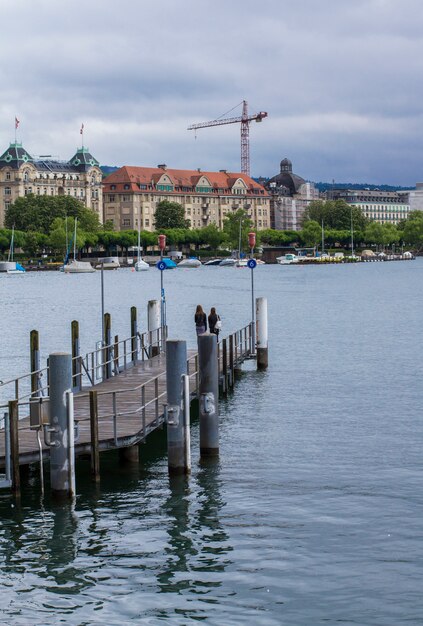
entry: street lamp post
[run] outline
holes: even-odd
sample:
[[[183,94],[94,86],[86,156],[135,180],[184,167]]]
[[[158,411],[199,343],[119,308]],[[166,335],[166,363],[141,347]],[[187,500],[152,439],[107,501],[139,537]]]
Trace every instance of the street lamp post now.
[[[251,354],[255,356],[256,348],[256,339],[255,316],[255,311],[254,288],[254,266],[252,265],[250,270],[251,274],[251,313],[252,317],[251,328]],[[250,259],[254,259],[254,249],[256,242],[256,234],[253,232],[249,232],[248,236],[250,251]]]
[[[166,324],[166,303],[164,287],[163,270],[160,271],[161,283],[161,305],[160,309],[161,317],[161,335],[162,349],[164,352],[165,346],[165,341],[164,336]],[[158,236],[158,243],[160,250],[160,260],[163,261],[163,255],[166,245],[166,235],[162,234]]]
[[[353,229],[353,208],[351,205],[351,257],[354,257],[354,246]]]

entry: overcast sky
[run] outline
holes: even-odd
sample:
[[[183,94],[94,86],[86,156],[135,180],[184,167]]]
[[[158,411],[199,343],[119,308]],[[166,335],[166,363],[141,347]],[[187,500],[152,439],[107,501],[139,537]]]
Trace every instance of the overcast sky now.
[[[250,112],[268,111],[268,118],[250,127],[251,175],[272,176],[278,172],[281,158],[291,158],[294,171],[309,180],[381,183],[410,186],[423,179],[423,2],[417,0],[121,0],[0,0],[1,35],[0,40],[0,150],[13,141],[15,114],[20,121],[18,138],[32,155],[49,154],[68,160],[80,143],[80,126],[84,123],[84,142],[101,164],[154,166],[161,162],[175,168],[240,171],[240,124],[187,131],[188,124],[215,119],[247,99]],[[240,105],[229,116],[242,114]]]

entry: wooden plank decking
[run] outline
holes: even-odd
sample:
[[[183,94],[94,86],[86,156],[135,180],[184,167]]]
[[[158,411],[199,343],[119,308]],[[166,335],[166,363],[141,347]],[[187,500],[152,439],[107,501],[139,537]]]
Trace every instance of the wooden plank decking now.
[[[74,416],[78,431],[75,442],[75,455],[91,454],[90,391],[95,391],[97,396],[98,418],[98,451],[128,447],[143,441],[147,435],[164,423],[164,406],[166,402],[166,356],[162,353],[157,356],[141,361],[102,382],[74,394]],[[50,458],[50,449],[44,443],[43,430],[30,428],[28,404],[19,407],[20,416],[25,415],[19,421],[19,465],[26,465],[40,460],[40,446],[44,458]],[[223,355],[219,349],[219,372],[221,376],[225,373],[225,390],[229,377],[233,386],[233,378],[230,367],[232,357],[233,367],[237,367],[250,355],[248,326],[229,337],[234,351],[231,357],[224,338],[226,363],[223,365]],[[188,350],[188,356],[191,395],[197,393],[198,375],[196,371],[196,351]],[[3,427],[0,431],[0,469],[5,467],[5,431]]]
[[[144,361],[91,388],[97,392],[98,401],[99,449],[104,450],[115,448],[127,447],[143,440],[145,436],[163,424],[164,420],[163,406],[166,402],[166,356],[162,354]],[[75,445],[75,454],[79,455],[90,452],[91,433],[90,428],[90,420],[89,389],[74,393],[74,416],[78,426],[78,436]],[[40,453],[36,430],[30,430],[28,416],[19,420],[19,456],[21,465],[39,461]],[[0,468],[5,466],[5,449],[4,436],[0,436]],[[49,458],[49,449],[44,443],[41,432],[43,458]],[[195,392],[195,376],[190,381],[191,392]],[[115,411],[118,415],[116,422],[116,438],[113,417]],[[194,357],[196,352],[191,349],[188,353],[188,358]],[[148,405],[145,410],[145,417],[141,407],[143,402]],[[141,388],[144,384],[145,388],[143,399]],[[155,399],[157,390],[159,395],[158,401]],[[115,397],[115,406],[112,405]]]

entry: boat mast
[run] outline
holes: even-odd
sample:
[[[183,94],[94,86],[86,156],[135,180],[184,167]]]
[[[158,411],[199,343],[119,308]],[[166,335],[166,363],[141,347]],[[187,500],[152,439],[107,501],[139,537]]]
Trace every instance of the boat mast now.
[[[76,240],[77,222],[77,217],[75,217],[74,232],[74,244],[73,248],[74,262],[76,259]]]
[[[242,258],[241,257],[241,243],[242,235],[241,237],[242,231],[242,217],[240,217],[239,232],[239,242],[238,255],[238,259]]]
[[[11,261],[13,262],[13,257],[14,239],[14,224],[12,227],[12,232],[10,245],[9,250],[8,258],[8,262]]]
[[[324,221],[322,217],[322,247],[321,254],[325,253],[324,252]]]
[[[140,213],[138,216],[138,248],[137,261],[139,264],[140,260]]]
[[[353,213],[352,208],[354,207],[351,207],[351,255],[353,258],[354,254],[354,246],[353,229]]]

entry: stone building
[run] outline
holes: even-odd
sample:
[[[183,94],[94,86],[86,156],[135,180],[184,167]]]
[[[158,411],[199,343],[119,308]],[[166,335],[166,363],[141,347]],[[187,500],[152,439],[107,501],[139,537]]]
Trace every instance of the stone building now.
[[[328,192],[329,199],[341,199],[353,206],[360,208],[365,216],[370,219],[383,224],[386,223],[397,224],[399,221],[407,218],[410,211],[409,194],[411,193],[407,191],[390,191],[362,189],[357,190],[341,188],[338,189],[334,188]]]
[[[68,195],[76,198],[92,209],[98,214],[100,222],[103,223],[102,180],[102,173],[99,166],[99,162],[91,155],[88,148],[80,147],[69,161],[62,161],[40,157],[36,160],[24,149],[21,143],[14,142],[0,157],[0,228],[4,225],[5,210],[18,198],[29,194],[59,196]]]
[[[155,168],[124,166],[112,173],[103,181],[104,219],[113,221],[116,230],[137,229],[139,224],[142,230],[154,231],[154,216],[157,203],[163,200],[174,201],[182,205],[185,212],[185,218],[189,220],[192,228],[200,228],[212,223],[222,229],[224,217],[240,208],[245,209],[257,230],[270,228],[270,199],[267,191],[247,175],[239,173],[230,173],[225,170],[217,172],[203,172],[199,170],[181,170],[171,169],[163,164]]]
[[[280,173],[268,180],[265,186],[270,195],[270,214],[271,228],[279,230],[300,230],[302,226],[302,217],[307,206],[313,200],[319,199],[319,192],[315,187],[313,183],[307,182],[301,177],[292,172],[292,164],[290,160],[286,158],[280,162]]]

